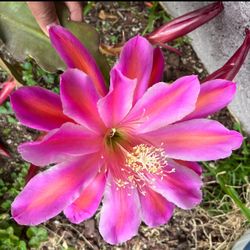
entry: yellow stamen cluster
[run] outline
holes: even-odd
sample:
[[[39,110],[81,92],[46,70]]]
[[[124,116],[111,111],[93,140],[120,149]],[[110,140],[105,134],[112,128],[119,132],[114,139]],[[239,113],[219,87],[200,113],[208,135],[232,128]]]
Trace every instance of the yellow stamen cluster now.
[[[132,169],[135,173],[139,173],[144,171],[147,173],[158,174],[156,173],[162,172],[162,168],[167,164],[167,158],[163,148],[157,148],[153,146],[149,146],[144,144],[141,144],[134,147],[132,152],[127,155],[126,162],[126,166],[127,166]]]
[[[120,169],[123,173],[123,178],[116,178],[115,182],[117,186],[117,189],[122,188],[128,187],[132,189],[137,188],[141,194],[146,195],[145,186],[149,185],[151,186],[154,184],[156,175],[163,179],[164,175],[165,175],[164,168],[167,164],[167,157],[165,153],[163,148],[158,148],[144,144],[141,144],[134,147],[132,151],[126,155],[126,160],[124,168]]]

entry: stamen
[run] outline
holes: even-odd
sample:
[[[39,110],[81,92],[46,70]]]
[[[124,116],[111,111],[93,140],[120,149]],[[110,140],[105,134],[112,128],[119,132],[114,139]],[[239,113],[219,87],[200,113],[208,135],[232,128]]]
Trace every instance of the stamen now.
[[[166,174],[169,174],[175,171],[173,169],[169,171],[164,170],[164,168],[167,164],[167,157],[163,148],[158,148],[144,144],[141,144],[134,147],[130,153],[127,153],[126,158],[125,164],[121,171],[123,178],[116,178],[115,181],[117,188],[123,188],[128,187],[131,189],[137,188],[137,189],[142,195],[146,195],[146,187],[149,186],[153,187],[156,180],[156,175],[162,180]]]
[[[134,147],[132,152],[127,154],[126,162],[126,166],[127,166],[133,170],[134,172],[139,173],[145,171],[148,173],[155,174],[162,172],[162,168],[167,164],[167,157],[163,148],[157,148],[153,146],[149,146],[144,144],[141,144]]]

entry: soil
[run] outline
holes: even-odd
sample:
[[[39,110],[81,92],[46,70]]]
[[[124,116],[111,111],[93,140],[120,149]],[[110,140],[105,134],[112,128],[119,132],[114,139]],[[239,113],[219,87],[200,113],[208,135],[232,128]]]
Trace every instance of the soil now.
[[[74,249],[115,249],[138,250],[143,249],[166,250],[170,249],[174,250],[203,249],[229,249],[232,243],[225,243],[225,240],[233,236],[232,240],[237,238],[241,233],[241,226],[242,218],[239,211],[234,212],[235,220],[238,220],[239,224],[232,226],[229,219],[224,217],[213,217],[200,207],[187,211],[177,209],[174,215],[168,224],[155,228],[150,228],[143,224],[140,226],[139,235],[119,246],[112,246],[106,243],[99,234],[98,227],[99,212],[92,218],[78,225],[74,225],[68,222],[66,218],[61,214],[42,225],[49,230],[49,240],[41,245],[40,249],[66,249],[70,247]],[[87,16],[85,16],[85,21],[95,26],[100,33],[101,42],[107,45],[112,45],[126,40],[143,31],[147,25],[149,12],[145,2],[99,2],[94,4]],[[178,49],[183,53],[181,57],[174,53],[163,49],[166,62],[164,77],[165,82],[171,82],[181,76],[193,74],[197,74],[202,80],[207,74],[207,72],[195,53],[190,44],[185,42],[179,43]],[[28,141],[35,139],[38,135],[36,131],[26,128],[18,123],[9,123],[8,120],[9,115],[0,115],[0,136],[1,140],[11,152],[13,159],[1,159],[1,167],[5,168],[7,174],[19,168],[24,162],[17,152],[17,147],[21,142]],[[224,109],[213,117],[223,123],[229,128],[232,128],[234,120],[227,110],[228,109]],[[101,19],[103,12],[107,15],[118,17]],[[156,27],[162,24],[163,20],[160,18],[155,24]],[[114,62],[117,57],[109,57],[109,62]],[[38,85],[46,87],[43,81],[38,82]],[[8,178],[8,174],[2,178]]]

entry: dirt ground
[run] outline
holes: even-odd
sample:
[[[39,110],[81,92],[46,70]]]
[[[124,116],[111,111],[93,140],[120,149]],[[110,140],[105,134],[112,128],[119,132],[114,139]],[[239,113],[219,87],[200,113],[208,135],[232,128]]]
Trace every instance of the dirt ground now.
[[[208,212],[200,206],[187,212],[176,208],[175,214],[168,224],[157,228],[150,228],[143,224],[141,225],[138,236],[119,246],[111,246],[104,242],[98,231],[98,226],[99,212],[92,218],[78,225],[70,224],[64,216],[60,215],[42,225],[49,231],[49,240],[41,245],[40,249],[101,249],[138,250],[142,249],[161,250],[218,249],[230,249],[233,241],[239,237],[243,230],[245,221],[237,208],[230,214],[213,216],[209,215]],[[147,24],[148,16],[148,8],[144,2],[98,2],[92,6],[92,8],[85,18],[86,22],[93,24],[101,34],[101,42],[107,45],[111,45],[127,40],[131,37],[143,31]],[[196,74],[202,79],[208,74],[197,57],[190,44],[183,41],[178,42],[171,45],[177,45],[182,54],[181,57],[169,51],[164,50],[166,63],[164,75],[165,82],[171,82],[181,76],[185,75]],[[2,159],[1,165],[6,171],[6,176],[0,177],[8,180],[8,174],[12,171],[17,171],[24,162],[17,153],[16,148],[21,142],[33,140],[38,134],[34,130],[26,128],[18,123],[9,123],[7,114],[0,117],[0,137],[12,154],[13,160]],[[232,128],[233,119],[226,108],[224,110],[215,115],[214,118],[225,124],[228,128]],[[160,26],[163,22],[161,17],[155,24],[155,26]],[[117,59],[110,56],[109,60],[113,62]],[[39,85],[44,86],[44,82],[38,82]],[[106,18],[103,17],[103,13],[106,14]],[[107,15],[114,16],[108,18]]]

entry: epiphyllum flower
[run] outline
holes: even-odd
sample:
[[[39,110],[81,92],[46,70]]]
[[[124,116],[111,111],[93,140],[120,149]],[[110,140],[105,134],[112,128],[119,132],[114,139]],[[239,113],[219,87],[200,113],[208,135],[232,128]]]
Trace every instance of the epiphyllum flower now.
[[[93,216],[104,196],[100,219],[100,232],[106,241],[112,244],[124,242],[136,234],[142,219],[148,226],[156,226],[166,223],[172,215],[175,206],[185,209],[189,209],[200,203],[202,196],[200,188],[202,184],[200,179],[201,167],[193,161],[213,160],[229,156],[233,150],[239,148],[242,142],[242,137],[238,132],[229,130],[218,122],[203,118],[229,104],[235,91],[235,84],[226,80],[214,80],[204,83],[201,87],[197,76],[192,75],[183,77],[170,84],[158,82],[162,72],[163,58],[159,49],[154,49],[145,38],[138,36],[128,41],[124,47],[119,60],[110,73],[111,80],[108,94],[100,72],[92,57],[73,35],[60,26],[52,26],[50,30],[50,36],[53,44],[69,67],[60,77],[60,95],[39,87],[22,87],[11,96],[11,103],[19,120],[26,126],[48,132],[41,141],[29,142],[20,145],[18,149],[24,159],[38,166],[55,165],[32,178],[12,204],[12,216],[19,224],[36,225],[54,217],[62,211],[71,222],[79,223]]]

